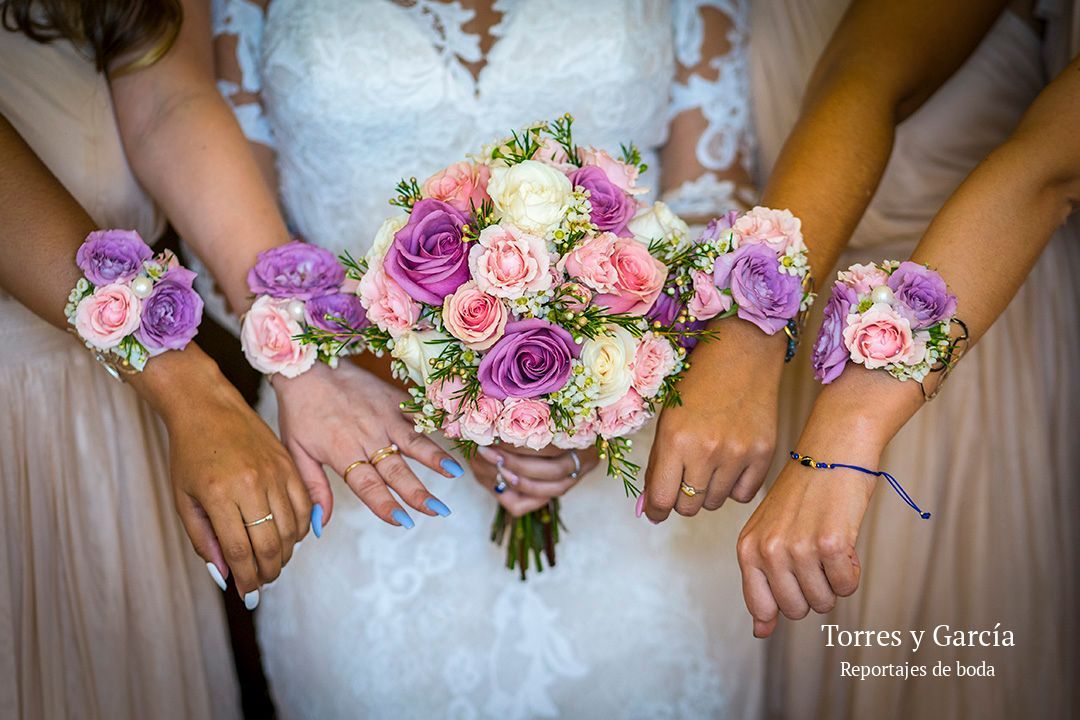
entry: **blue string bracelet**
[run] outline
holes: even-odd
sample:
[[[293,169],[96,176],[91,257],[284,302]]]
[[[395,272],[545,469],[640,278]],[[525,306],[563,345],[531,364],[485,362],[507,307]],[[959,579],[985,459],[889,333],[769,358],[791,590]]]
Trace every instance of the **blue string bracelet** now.
[[[922,519],[930,519],[931,513],[921,510],[902,486],[890,473],[883,471],[876,471],[854,465],[839,463],[818,462],[808,455],[803,455],[793,450],[788,453],[792,460],[797,462],[806,467],[817,469],[848,469],[856,471],[872,476],[885,478],[893,489],[905,503],[917,512]]]

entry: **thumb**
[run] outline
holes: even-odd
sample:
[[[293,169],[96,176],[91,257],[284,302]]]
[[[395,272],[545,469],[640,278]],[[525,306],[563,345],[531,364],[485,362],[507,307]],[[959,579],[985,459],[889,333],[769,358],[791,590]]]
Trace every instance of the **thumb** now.
[[[225,578],[229,577],[229,569],[208,516],[199,503],[193,498],[185,494],[176,497],[177,512],[196,552],[207,564],[207,568],[214,582],[224,591]]]
[[[333,495],[328,478],[320,463],[313,458],[301,447],[294,443],[290,443],[289,450],[299,474],[312,502],[312,530],[317,537],[321,536],[322,528],[328,524],[333,508]]]

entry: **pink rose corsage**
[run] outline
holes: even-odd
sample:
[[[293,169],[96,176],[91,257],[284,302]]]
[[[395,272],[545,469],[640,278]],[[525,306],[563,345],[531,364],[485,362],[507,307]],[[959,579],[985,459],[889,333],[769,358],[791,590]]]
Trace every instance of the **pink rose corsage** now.
[[[938,273],[922,265],[911,262],[884,261],[878,264],[856,265],[839,273],[824,311],[823,323],[813,350],[812,363],[816,378],[826,385],[838,378],[849,361],[871,369],[883,369],[900,380],[912,379],[921,383],[930,372],[946,370],[955,363],[967,338],[966,325],[956,317],[957,300]]]
[[[365,310],[357,293],[355,278],[348,278],[346,270],[328,250],[297,240],[261,253],[247,277],[249,288],[257,298],[242,320],[241,346],[250,364],[262,373],[292,378],[308,371],[318,359],[334,367],[340,356],[361,352],[363,331],[369,324]]]
[[[142,371],[150,358],[171,350],[182,350],[196,334],[202,317],[203,301],[193,289],[195,273],[182,267],[169,250],[155,256],[136,231],[111,229],[91,232],[76,253],[76,262],[84,274],[69,295],[64,312],[74,331],[114,377]]]

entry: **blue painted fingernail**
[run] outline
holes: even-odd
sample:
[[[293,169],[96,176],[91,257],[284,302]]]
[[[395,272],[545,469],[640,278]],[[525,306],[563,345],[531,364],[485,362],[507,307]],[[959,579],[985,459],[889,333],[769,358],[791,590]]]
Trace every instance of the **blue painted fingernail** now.
[[[312,531],[317,538],[321,538],[323,527],[323,522],[324,512],[321,504],[315,503],[312,508],[310,521]]]
[[[425,506],[441,517],[446,517],[451,514],[451,510],[441,501],[435,498],[430,498],[425,501]]]
[[[406,529],[411,529],[416,525],[412,519],[404,510],[398,508],[393,510],[391,514],[393,519]]]
[[[444,458],[440,463],[441,467],[455,478],[461,477],[464,473],[464,471],[460,464],[450,458]]]

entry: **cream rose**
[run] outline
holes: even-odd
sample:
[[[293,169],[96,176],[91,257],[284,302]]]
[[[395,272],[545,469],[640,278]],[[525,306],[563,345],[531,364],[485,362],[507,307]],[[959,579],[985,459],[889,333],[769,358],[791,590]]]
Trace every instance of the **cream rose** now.
[[[381,263],[394,238],[394,235],[406,225],[409,219],[408,215],[402,214],[387,218],[382,224],[376,234],[372,245],[365,256],[369,267]]]
[[[502,218],[527,232],[545,236],[560,224],[568,207],[573,189],[567,176],[548,165],[534,160],[527,160],[515,165],[503,167],[493,167],[487,191]]]
[[[627,229],[635,239],[647,246],[654,240],[671,240],[681,245],[689,235],[689,226],[663,202],[657,201],[651,206],[640,211],[627,223]]]
[[[390,353],[393,358],[400,360],[404,363],[410,379],[418,385],[426,385],[431,371],[431,360],[438,357],[446,345],[435,341],[448,339],[446,335],[433,330],[419,332],[409,331],[394,339],[394,346]]]
[[[596,377],[599,383],[599,392],[594,402],[596,407],[604,407],[614,403],[624,396],[633,383],[634,374],[631,368],[636,354],[637,342],[629,332],[619,326],[609,326],[610,334],[587,340],[583,344],[580,358],[585,367]]]

